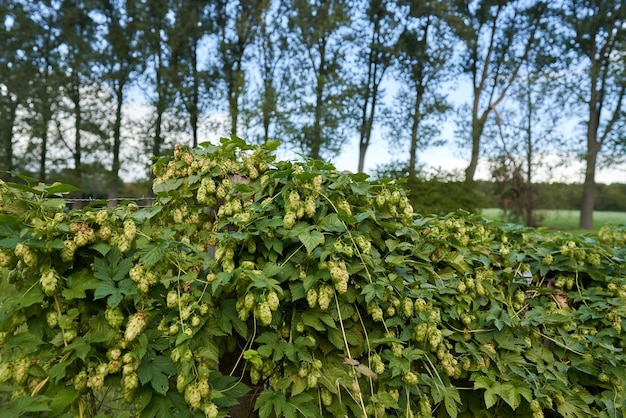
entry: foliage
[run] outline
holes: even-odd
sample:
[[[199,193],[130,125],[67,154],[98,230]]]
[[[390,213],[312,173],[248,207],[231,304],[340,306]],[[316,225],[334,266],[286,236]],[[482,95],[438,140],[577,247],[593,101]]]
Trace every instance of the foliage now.
[[[458,176],[453,173],[429,173],[419,166],[415,174],[415,179],[410,176],[409,164],[401,161],[396,161],[391,163],[377,166],[375,177],[380,178],[392,178],[399,182],[404,189],[415,211],[422,214],[446,214],[461,209],[474,212],[487,204],[487,199],[484,195],[494,195],[492,184],[483,182],[472,187],[468,187],[466,183],[458,180]]]
[[[539,221],[539,226],[548,228],[554,230],[565,231],[574,233],[583,231],[579,229],[580,210],[542,210],[535,211],[535,215]],[[606,226],[613,229],[615,225],[620,225],[626,223],[626,212],[594,211],[594,230],[591,232],[596,234],[601,227]],[[508,216],[504,211],[498,208],[489,208],[478,211],[481,215],[488,219],[502,221],[507,220]]]
[[[322,161],[276,162],[272,155],[276,142],[253,148],[236,137],[195,149],[177,148],[172,159],[162,158],[154,164],[156,202],[151,209],[128,206],[65,212],[62,194],[72,189],[62,185],[19,185],[0,183],[0,264],[2,268],[0,324],[0,389],[6,416],[37,414],[52,416],[224,416],[244,397],[260,417],[332,416],[451,417],[521,416],[620,417],[625,409],[624,327],[626,288],[623,242],[617,245],[624,228],[602,233],[602,241],[490,222],[464,212],[429,218],[415,217],[406,197],[391,181],[368,181],[363,174],[341,173]]]

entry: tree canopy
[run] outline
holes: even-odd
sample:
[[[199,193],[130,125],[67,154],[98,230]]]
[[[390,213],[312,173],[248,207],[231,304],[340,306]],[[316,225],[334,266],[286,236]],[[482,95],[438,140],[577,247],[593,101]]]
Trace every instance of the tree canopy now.
[[[626,124],[624,117],[625,88],[626,8],[620,1],[468,0],[441,0],[419,4],[402,0],[285,0],[197,2],[186,0],[109,0],[102,2],[70,0],[11,0],[0,5],[3,19],[0,23],[0,170],[20,172],[46,180],[50,172],[72,168],[78,184],[89,166],[97,162],[109,168],[109,196],[117,197],[122,177],[144,178],[151,158],[167,152],[177,144],[196,146],[205,140],[232,133],[262,142],[278,138],[286,148],[308,157],[332,159],[355,143],[354,167],[364,171],[371,143],[386,146],[412,177],[422,162],[419,155],[429,147],[445,144],[467,154],[466,182],[473,183],[479,159],[501,156],[502,147],[493,144],[520,144],[520,129],[507,114],[521,114],[528,108],[528,96],[519,93],[532,82],[535,100],[544,109],[566,109],[567,119],[542,110],[542,133],[562,132],[559,151],[583,156],[585,171],[581,226],[587,228],[595,204],[596,172],[601,165],[623,162]],[[528,153],[515,146],[506,147],[526,182],[534,181],[530,170],[545,158],[543,144],[557,144],[553,140],[534,142],[534,152]]]

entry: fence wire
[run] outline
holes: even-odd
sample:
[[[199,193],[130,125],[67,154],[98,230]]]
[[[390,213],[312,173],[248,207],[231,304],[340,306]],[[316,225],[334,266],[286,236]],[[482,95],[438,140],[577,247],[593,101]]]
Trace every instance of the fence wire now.
[[[137,205],[138,208],[148,208],[152,207],[152,202],[157,198],[153,197],[133,197],[105,198],[98,198],[89,197],[85,198],[63,198],[63,200],[69,204],[78,203],[84,203],[88,204],[101,203],[107,206],[112,202],[118,203],[123,202],[150,202],[143,205]]]

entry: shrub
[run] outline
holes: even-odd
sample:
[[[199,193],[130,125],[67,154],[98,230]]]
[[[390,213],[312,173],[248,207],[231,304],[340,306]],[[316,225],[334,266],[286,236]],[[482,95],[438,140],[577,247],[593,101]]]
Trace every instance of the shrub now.
[[[154,207],[144,210],[132,206],[64,212],[64,185],[0,185],[0,264],[2,268],[0,324],[0,389],[5,413],[58,416],[208,416],[245,415],[252,410],[261,417],[330,416],[406,417],[555,416],[621,416],[624,410],[624,327],[626,288],[623,250],[612,247],[607,230],[605,244],[586,236],[573,236],[489,222],[463,211],[440,217],[416,217],[404,193],[389,181],[368,181],[363,174],[340,173],[320,160],[298,163],[273,161],[274,142],[254,148],[236,137],[195,149],[177,148],[172,157],[155,162]]]

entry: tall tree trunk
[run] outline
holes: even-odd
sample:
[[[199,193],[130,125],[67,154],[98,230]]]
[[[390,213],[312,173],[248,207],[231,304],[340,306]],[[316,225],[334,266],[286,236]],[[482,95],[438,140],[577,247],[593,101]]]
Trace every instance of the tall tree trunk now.
[[[420,111],[423,91],[418,91],[415,101],[415,105],[412,114],[412,121],[410,142],[409,157],[409,180],[416,180],[416,172],[415,168],[417,163],[417,155],[419,126],[421,117]]]
[[[109,200],[109,206],[115,206],[118,195],[118,186],[119,173],[121,165],[120,159],[121,141],[121,123],[122,119],[123,91],[123,84],[121,83],[117,86],[116,97],[116,108],[113,132],[112,163],[110,175],[108,196]]]
[[[75,132],[74,143],[74,181],[78,183],[82,187],[81,181],[82,179],[82,140],[81,136],[82,124],[82,113],[79,78],[77,73],[75,72],[72,77],[72,84],[70,88],[71,99],[74,105],[74,116],[75,120],[74,127]],[[82,207],[82,202],[76,201],[73,205],[74,208],[78,209]],[[79,191],[78,198],[82,197]]]
[[[47,179],[46,168],[48,145],[48,126],[52,118],[49,107],[46,110],[45,107],[42,111],[42,120],[41,135],[40,137],[42,141],[39,162],[39,172],[38,177],[39,181],[45,183]],[[50,106],[46,103],[45,103],[44,106]]]
[[[18,103],[19,102],[8,99],[10,100],[4,120],[3,128],[0,134],[0,139],[2,142],[2,147],[4,156],[3,167],[3,172],[0,172],[0,177],[10,181],[11,175],[4,172],[4,171],[11,172],[14,170],[13,164],[14,164],[13,158],[14,154],[13,149],[13,130],[16,118]]]
[[[320,46],[320,59],[315,89],[316,98],[315,105],[313,128],[313,137],[311,138],[310,157],[314,159],[318,159],[321,158],[322,135],[323,101],[323,97],[325,85],[326,71],[326,45],[325,40],[322,40]]]
[[[593,94],[589,103],[590,113],[590,117],[587,126],[587,148],[585,177],[583,185],[583,191],[581,207],[580,222],[580,228],[589,230],[593,229],[593,215],[595,204],[596,187],[595,176],[597,159],[600,148],[600,144],[597,140],[597,136],[599,127],[600,113],[597,109],[597,94]]]
[[[475,118],[473,118],[472,125],[472,133],[471,138],[472,142],[471,147],[471,153],[470,162],[468,166],[465,171],[465,179],[466,183],[470,184],[474,182],[474,180],[477,168],[479,155],[480,145],[480,140],[482,133],[482,126],[480,126],[479,121]]]
[[[525,224],[530,227],[535,227],[536,225],[534,217],[533,186],[532,181],[533,169],[532,165],[533,151],[533,139],[532,130],[533,126],[532,119],[534,109],[532,101],[532,92],[530,82],[528,88],[527,103],[528,107],[527,122],[526,131],[527,129],[526,170],[526,180],[524,201],[525,209]]]
[[[197,61],[197,53],[198,43],[196,39],[191,50],[192,73],[193,83],[192,101],[189,112],[190,122],[192,133],[192,145],[194,148],[198,146],[198,134],[199,104],[199,91],[200,87],[198,82],[199,76]]]
[[[269,139],[269,133],[272,116],[272,110],[275,106],[271,104],[275,100],[274,89],[272,85],[271,80],[266,78],[264,81],[264,101],[261,108],[262,114],[263,136],[263,142],[267,143]]]
[[[152,152],[153,156],[159,156],[161,153],[161,147],[163,142],[162,133],[163,116],[165,112],[166,105],[165,82],[162,74],[164,69],[162,61],[161,53],[162,46],[159,40],[157,49],[158,53],[156,65],[156,80],[155,78],[157,93],[156,111],[155,132],[153,142]]]
[[[371,141],[373,123],[375,115],[379,85],[377,81],[377,64],[373,64],[374,68],[370,80],[370,74],[368,74],[368,84],[364,104],[362,111],[362,122],[359,145],[359,153],[358,172],[363,172],[364,168],[365,156]]]
[[[584,178],[580,222],[580,228],[589,230],[593,229],[593,216],[595,204],[596,189],[595,176],[597,156],[599,148],[596,146],[589,146],[586,161],[585,180]]]
[[[238,112],[238,98],[235,89],[234,85],[230,85],[228,90],[229,102],[229,111],[231,119],[231,131],[232,135],[236,136],[238,127],[237,128]]]
[[[242,75],[241,64],[241,60],[234,62],[230,75],[228,78],[228,92],[227,90],[229,110],[231,121],[231,133],[236,136],[238,130],[239,96],[242,81],[241,79]],[[224,70],[227,75],[229,71]]]
[[[365,155],[369,146],[371,135],[371,129],[368,129],[369,123],[368,108],[370,108],[370,100],[375,101],[375,95],[372,94],[372,80],[375,76],[375,64],[373,64],[374,54],[372,47],[374,45],[377,25],[375,25],[370,44],[367,78],[363,100],[361,120],[361,125],[359,143],[359,147],[358,172],[363,172],[364,170]],[[372,114],[374,110],[374,103],[371,104]]]

